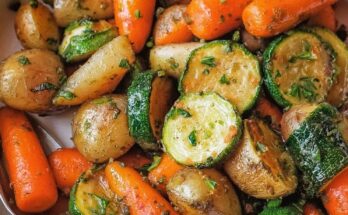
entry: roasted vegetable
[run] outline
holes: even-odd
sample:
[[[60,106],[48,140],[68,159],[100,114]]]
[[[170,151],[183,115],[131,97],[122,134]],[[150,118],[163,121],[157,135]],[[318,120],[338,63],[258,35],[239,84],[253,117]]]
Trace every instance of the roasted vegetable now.
[[[204,43],[193,42],[189,43],[171,44],[160,46],[156,46],[150,50],[150,66],[153,71],[160,71],[158,70],[164,71],[168,75],[175,78],[179,78],[182,72],[184,71],[186,64],[191,52],[195,49],[204,45]]]
[[[295,161],[296,165],[302,174],[302,183],[307,195],[311,197],[318,195],[329,181],[348,164],[348,149],[338,128],[337,123],[338,112],[335,108],[326,103],[321,104],[303,105],[295,106],[285,113],[282,120],[281,125],[282,136],[286,140],[286,144],[288,149]]]
[[[167,186],[167,192],[169,197],[172,202],[178,209],[180,213],[189,215],[198,214],[226,214],[241,215],[241,209],[238,197],[237,196],[232,185],[229,181],[227,177],[224,176],[215,169],[207,169],[201,170],[190,168],[185,168],[176,173],[170,180]]]
[[[163,134],[162,141],[166,152],[170,154],[178,163],[190,166],[203,167],[209,167],[213,166],[227,157],[238,141],[241,134],[241,120],[235,108],[226,100],[214,93],[200,94],[191,93],[181,96],[176,102],[166,117],[165,123],[163,129]]]
[[[59,26],[64,27],[70,23],[74,21],[78,20],[82,18],[89,17],[93,19],[102,19],[111,18],[113,15],[113,0],[82,0],[84,1],[78,0],[74,1],[70,0],[54,0],[54,10],[53,8],[55,18]]]
[[[15,19],[15,28],[17,36],[21,43],[25,48],[40,48],[44,49],[57,50],[60,40],[60,33],[58,27],[54,18],[49,9],[38,2],[35,2],[38,3],[35,5],[27,3],[22,4],[17,13]]]
[[[2,101],[9,106],[19,110],[22,110],[32,112],[47,112],[53,110],[52,99],[62,83],[67,79],[63,69],[63,65],[57,55],[50,51],[42,49],[32,49],[28,50],[20,51],[7,58],[1,68],[2,68],[0,75],[0,92]]]
[[[69,77],[67,81],[59,91],[53,100],[54,105],[76,105],[81,104],[89,99],[94,99],[104,94],[112,92],[117,86],[129,69],[131,64],[135,61],[135,56],[127,37],[123,36],[119,36],[108,43],[94,53],[84,65],[83,65]]]
[[[102,46],[110,41],[117,36],[117,32],[116,28],[112,26],[109,22],[102,20],[96,22],[86,19],[80,19],[82,20],[72,22],[65,30],[64,34],[64,38],[59,48],[59,54],[68,62],[74,62],[84,60],[86,59]]]
[[[270,129],[266,123],[259,119],[248,119],[244,121],[244,129],[243,136],[232,155],[224,164],[224,168],[226,172],[237,186],[244,192],[256,198],[271,199],[288,195],[294,192],[297,186],[297,181],[295,165],[291,157],[285,150],[280,138]]]
[[[120,95],[107,95],[83,104],[77,112],[73,120],[73,140],[78,150],[85,156],[87,160],[99,163],[104,162],[111,158],[117,158],[126,153],[134,144],[133,138],[129,135],[126,111],[127,105],[127,100],[126,96]]]
[[[216,92],[236,106],[239,112],[242,113],[252,107],[258,98],[261,82],[261,77],[259,63],[255,56],[250,53],[245,47],[236,43],[231,43],[228,41],[213,41],[193,51],[189,59],[184,73],[182,74],[179,88],[182,93],[197,92]]]
[[[280,199],[274,199],[276,200],[272,200],[268,201],[267,205],[259,215],[302,215],[303,213],[303,203],[302,203],[299,205],[293,204],[285,206],[282,206],[282,200]]]
[[[154,73],[150,71],[140,73],[136,76],[128,90],[128,109],[127,109],[129,128],[130,133],[136,140],[139,145],[145,150],[158,150],[159,146],[157,142],[161,137],[162,129],[165,116],[176,99],[176,86],[173,80],[164,76],[158,76]]]
[[[316,35],[305,31],[296,30],[286,35],[277,38],[269,45],[264,53],[264,64],[265,82],[269,92],[275,101],[282,107],[287,107],[298,104],[322,102],[326,99],[329,90],[332,85],[335,76],[337,72],[337,67],[335,62],[336,58],[336,54],[329,44],[325,43]]]

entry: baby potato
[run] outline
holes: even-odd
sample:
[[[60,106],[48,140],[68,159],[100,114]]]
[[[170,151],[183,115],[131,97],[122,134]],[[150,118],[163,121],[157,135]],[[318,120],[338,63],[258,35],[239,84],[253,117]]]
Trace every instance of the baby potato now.
[[[216,214],[219,215],[227,214],[232,215],[241,215],[241,210],[240,203],[232,185],[229,181],[227,177],[224,176],[215,169],[202,169],[202,170],[191,168],[186,168],[177,172],[170,180],[166,187],[169,198],[174,205],[178,208],[181,214],[190,215]]]
[[[63,27],[67,26],[71,22],[82,18],[89,17],[95,20],[104,19],[113,17],[113,0],[54,0],[54,15],[59,26]]]
[[[126,112],[127,102],[126,96],[122,95],[108,95],[95,99],[84,104],[80,107],[73,119],[73,141],[80,152],[85,156],[87,160],[98,163],[106,162],[110,158],[117,158],[126,153],[135,143],[128,130],[128,124]]]
[[[62,83],[66,80],[66,76],[63,70],[63,65],[61,62],[59,57],[54,53],[48,50],[40,49],[32,49],[18,52],[7,58],[1,67],[0,78],[0,92],[2,101],[7,105],[16,109],[31,112],[45,112],[53,110],[52,99],[54,95]]]
[[[38,2],[37,5],[26,3],[22,4],[17,13],[15,19],[15,28],[17,36],[21,43],[25,48],[36,48],[49,49],[54,51],[58,49],[60,37],[59,29],[53,16],[47,7]]]

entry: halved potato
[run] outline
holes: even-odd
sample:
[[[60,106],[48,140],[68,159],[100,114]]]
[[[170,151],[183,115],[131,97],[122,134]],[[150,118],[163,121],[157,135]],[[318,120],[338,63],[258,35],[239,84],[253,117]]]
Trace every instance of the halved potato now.
[[[53,16],[48,8],[44,6],[40,3],[36,6],[32,6],[28,3],[23,3],[16,14],[15,21],[15,28],[17,36],[21,43],[25,48],[40,48],[53,50],[57,50],[60,40],[60,36],[59,29]]]
[[[254,197],[264,199],[269,199],[276,198],[288,195],[294,192],[297,186],[297,178],[295,174],[296,170],[292,159],[289,154],[285,150],[279,137],[270,129],[266,123],[258,119],[248,119],[244,121],[244,131],[243,136],[231,158],[225,162],[224,167],[225,170],[235,184],[244,192]]]
[[[56,105],[78,105],[90,99],[98,98],[101,95],[112,92],[117,86],[128,70],[130,65],[136,60],[130,43],[126,36],[119,36],[108,43],[99,49],[90,57],[88,61],[70,76],[67,81],[54,98],[53,103]]]
[[[166,187],[169,198],[174,205],[178,208],[181,214],[190,215],[216,214],[221,215],[227,214],[232,215],[241,215],[241,208],[239,200],[232,185],[229,181],[227,177],[224,176],[215,169],[205,169],[201,170],[192,168],[186,168],[177,172],[170,180]]]
[[[65,27],[71,22],[82,18],[89,17],[96,20],[101,19],[111,18],[113,15],[113,0],[54,0],[54,15],[59,26]]]
[[[117,158],[126,153],[134,144],[133,138],[129,135],[126,111],[127,105],[127,98],[123,95],[107,95],[83,104],[77,112],[73,120],[73,141],[79,151],[90,161],[100,163],[104,162],[111,158]]]
[[[66,79],[62,64],[59,57],[54,53],[48,50],[40,49],[32,49],[17,52],[4,61],[1,67],[0,78],[0,92],[2,101],[7,105],[16,109],[31,112],[45,112],[53,110],[52,99],[60,86]]]

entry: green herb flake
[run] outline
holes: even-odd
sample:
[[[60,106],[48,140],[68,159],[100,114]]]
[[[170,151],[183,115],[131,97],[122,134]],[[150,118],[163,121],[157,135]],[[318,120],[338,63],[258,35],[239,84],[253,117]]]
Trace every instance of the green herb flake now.
[[[202,73],[206,75],[208,75],[210,73],[209,69],[204,69]]]
[[[99,105],[107,103],[111,101],[112,100],[111,98],[107,96],[103,96],[103,97],[98,98],[92,101],[93,104]]]
[[[140,19],[142,17],[141,13],[139,9],[135,10],[134,14],[137,19]]]
[[[90,121],[86,120],[83,125],[84,131],[88,131],[91,127],[92,125]]]
[[[52,38],[47,38],[46,41],[48,45],[53,46],[57,45],[58,41],[56,39]]]
[[[29,3],[29,5],[33,8],[37,8],[38,6],[38,1],[36,0],[30,0]]]
[[[128,59],[124,58],[122,59],[121,60],[119,64],[119,67],[122,68],[129,69],[130,67],[130,65]]]
[[[277,69],[275,73],[275,78],[277,78],[281,77],[281,74],[279,70]]]
[[[189,141],[192,146],[196,146],[197,144],[196,130],[193,130],[189,135],[188,137]]]
[[[59,89],[53,84],[48,82],[44,82],[40,84],[32,89],[31,88],[31,92],[35,92],[34,93],[43,91],[48,90],[55,90]]]
[[[216,66],[215,59],[213,56],[206,56],[202,58],[201,63],[201,64],[206,65],[210,67],[214,67]]]
[[[166,61],[171,65],[169,66],[173,69],[177,69],[179,66],[179,65],[173,57],[170,58]]]
[[[31,63],[27,57],[23,55],[22,55],[20,56],[19,56],[17,60],[18,60],[18,62],[22,65],[27,65],[31,64]]]
[[[239,42],[241,39],[241,34],[239,30],[237,30],[233,32],[232,39],[233,42]]]
[[[257,142],[256,145],[256,149],[259,153],[260,152],[264,153],[268,151],[268,147],[260,142]]]
[[[192,116],[189,112],[181,108],[177,108],[175,109],[174,110],[172,116],[175,117],[179,116],[183,116],[184,118],[188,118]]]
[[[219,81],[220,84],[224,84],[229,85],[230,83],[230,82],[225,74],[223,75],[222,76]]]
[[[161,70],[157,71],[157,73],[158,77],[162,77],[166,75],[165,71]]]
[[[300,100],[304,99],[309,102],[313,102],[317,100],[318,95],[316,92],[317,88],[314,83],[318,81],[316,78],[304,77],[302,78],[300,78],[298,82],[291,85],[288,94],[299,99]]]
[[[205,182],[208,187],[213,190],[214,189],[216,188],[217,184],[218,183],[214,180],[208,178],[204,180],[206,181]]]
[[[91,198],[95,201],[96,205],[96,207],[90,208],[89,209],[92,213],[93,214],[106,214],[106,209],[109,203],[109,201],[108,200],[97,195],[93,193],[88,193]]]
[[[290,63],[294,63],[298,61],[296,60],[303,60],[312,61],[317,59],[315,55],[313,55],[311,46],[308,41],[304,41],[304,51],[298,55],[292,56],[289,60]]]
[[[57,97],[62,97],[68,100],[71,100],[77,96],[75,95],[71,92],[66,90],[60,90],[57,95]]]
[[[148,42],[147,40],[146,47],[151,48],[154,46],[154,42],[152,36],[149,40]]]
[[[161,161],[161,157],[156,155],[156,156],[153,157],[153,161],[149,167],[147,169],[148,172],[152,171],[154,169],[159,165]]]

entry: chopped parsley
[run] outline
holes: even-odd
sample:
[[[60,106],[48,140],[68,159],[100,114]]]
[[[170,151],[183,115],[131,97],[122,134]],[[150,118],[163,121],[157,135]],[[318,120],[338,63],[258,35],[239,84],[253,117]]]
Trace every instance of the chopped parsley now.
[[[125,58],[121,59],[121,60],[119,64],[119,67],[127,69],[131,68],[130,67],[129,61]]]
[[[185,118],[191,117],[192,115],[187,111],[181,108],[177,108],[173,110],[172,116],[175,117],[179,116],[179,115],[184,117]]]
[[[102,96],[104,97],[101,97],[92,101],[92,103],[98,105],[107,103],[112,101],[112,98],[107,96]]]
[[[53,84],[49,82],[44,82],[40,84],[32,89],[31,88],[32,93],[33,91],[34,93],[43,91],[48,90],[56,90],[58,89],[57,86],[56,86]]]
[[[140,19],[142,17],[141,13],[139,9],[135,10],[134,14],[137,19]]]
[[[147,169],[148,173],[149,172],[154,169],[159,165],[161,161],[161,157],[156,155],[153,157],[153,162],[151,164]]]
[[[222,76],[219,81],[220,84],[224,84],[229,85],[230,83],[230,82],[225,74],[223,75]]]
[[[210,73],[209,69],[204,69],[203,72],[203,74],[208,75]]]
[[[93,200],[96,204],[96,207],[92,207],[88,209],[93,213],[91,214],[106,214],[106,209],[109,203],[109,201],[108,200],[101,197],[93,193],[88,193]]]
[[[193,130],[189,135],[188,137],[189,141],[192,146],[196,146],[197,145],[196,130]]]
[[[275,73],[275,78],[277,78],[281,77],[281,74],[279,70],[277,69]]]
[[[217,182],[211,179],[207,178],[206,180],[205,178],[205,182],[207,186],[211,189],[215,189],[217,185]]]
[[[262,142],[257,142],[256,145],[256,150],[260,152],[265,153],[267,150],[268,152],[268,150],[267,146],[261,143]]]
[[[213,56],[206,56],[202,58],[201,63],[202,64],[206,65],[210,67],[214,67],[216,66],[215,59]]]
[[[166,61],[171,65],[169,66],[173,69],[177,69],[179,66],[179,65],[173,57],[170,58]]]
[[[30,0],[29,3],[29,5],[33,8],[37,8],[38,6],[38,1],[36,0]]]
[[[66,90],[61,90],[59,91],[57,96],[60,97],[62,97],[68,100],[71,100],[77,96],[75,95],[71,92]]]
[[[304,51],[301,53],[297,55],[291,57],[289,60],[290,63],[294,63],[298,60],[306,60],[311,61],[316,60],[316,58],[313,54],[311,48],[312,50],[311,46],[308,41],[304,41]]]
[[[317,88],[314,83],[318,81],[319,80],[315,78],[306,77],[302,78],[296,83],[292,84],[289,91],[289,95],[296,97],[301,100],[301,99],[305,99],[306,101],[311,102],[316,101],[318,95],[316,92]]]
[[[20,56],[19,56],[17,60],[18,60],[18,62],[22,65],[27,65],[31,64],[31,63],[27,57],[23,55],[22,55]]]

